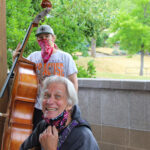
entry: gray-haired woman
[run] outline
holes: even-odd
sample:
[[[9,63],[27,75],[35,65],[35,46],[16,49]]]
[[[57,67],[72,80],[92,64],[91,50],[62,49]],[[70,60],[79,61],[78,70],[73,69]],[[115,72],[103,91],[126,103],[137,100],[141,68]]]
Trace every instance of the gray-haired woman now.
[[[78,101],[78,99],[76,91],[72,83],[66,78],[64,77],[54,76],[52,77],[48,77],[44,80],[41,94],[42,108],[44,116],[43,117],[43,121],[40,122],[29,137],[21,146],[20,150],[26,150],[40,145],[43,150],[99,150],[98,144],[97,143],[93,135],[87,122],[82,119],[80,115],[80,111],[78,105],[77,107]]]

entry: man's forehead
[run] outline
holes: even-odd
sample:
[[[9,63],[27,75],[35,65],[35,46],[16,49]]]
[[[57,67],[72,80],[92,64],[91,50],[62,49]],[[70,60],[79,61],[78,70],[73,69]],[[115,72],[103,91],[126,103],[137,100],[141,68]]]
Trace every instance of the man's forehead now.
[[[49,36],[52,34],[48,33],[42,33],[37,36],[38,37],[50,35]]]

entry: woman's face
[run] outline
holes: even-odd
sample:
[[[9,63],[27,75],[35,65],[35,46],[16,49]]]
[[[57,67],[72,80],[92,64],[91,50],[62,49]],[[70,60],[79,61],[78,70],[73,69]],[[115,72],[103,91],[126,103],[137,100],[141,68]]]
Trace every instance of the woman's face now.
[[[44,98],[42,104],[43,111],[45,119],[46,118],[51,119],[56,117],[60,114],[66,109],[66,111],[69,111],[71,109],[69,105],[68,106],[67,97],[67,92],[65,84],[61,83],[53,83],[49,85],[46,90],[44,94]]]

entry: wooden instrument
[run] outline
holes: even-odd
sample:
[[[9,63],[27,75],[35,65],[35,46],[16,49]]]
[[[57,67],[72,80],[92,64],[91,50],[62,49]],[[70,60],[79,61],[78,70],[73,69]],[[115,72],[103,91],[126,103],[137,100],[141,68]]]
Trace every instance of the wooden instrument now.
[[[20,55],[16,57],[12,67],[0,94],[0,98],[3,96],[4,92],[12,74],[13,74],[14,71],[14,78],[12,86],[11,94],[7,110],[7,113],[5,114],[0,113],[0,116],[6,117],[4,128],[2,141],[1,150],[19,150],[20,145],[22,144],[25,139],[29,136],[32,131],[32,123],[34,107],[35,102],[37,94],[38,80],[37,80],[35,64],[22,57],[23,51],[25,47],[33,27],[37,27],[41,19],[48,14],[51,9],[52,8],[48,7],[47,8],[36,16],[34,20],[30,25],[28,29],[19,51],[20,51]]]

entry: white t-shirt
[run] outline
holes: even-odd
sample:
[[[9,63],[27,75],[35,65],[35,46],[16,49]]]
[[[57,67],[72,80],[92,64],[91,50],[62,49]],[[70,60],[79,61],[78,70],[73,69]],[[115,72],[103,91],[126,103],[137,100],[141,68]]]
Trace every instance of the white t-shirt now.
[[[44,78],[50,76],[55,75],[67,77],[70,75],[78,72],[76,66],[76,65],[72,57],[69,53],[64,52],[60,50],[58,50],[54,53],[53,53],[47,63],[44,64],[44,63],[41,56],[41,51],[37,51],[30,54],[27,58],[29,60],[35,63],[36,65],[36,72],[40,83],[42,82]],[[41,103],[39,97],[39,93],[37,96],[37,100],[35,104],[35,107],[38,109],[42,109]]]

